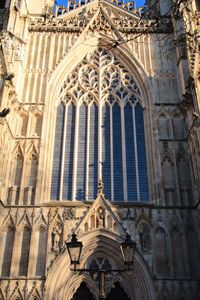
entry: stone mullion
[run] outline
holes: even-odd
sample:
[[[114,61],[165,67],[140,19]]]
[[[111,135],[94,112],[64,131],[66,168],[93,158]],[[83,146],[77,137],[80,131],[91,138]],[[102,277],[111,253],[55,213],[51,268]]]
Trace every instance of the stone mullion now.
[[[88,110],[87,127],[87,143],[86,150],[87,148],[86,153],[86,189],[85,193],[86,197],[86,200],[88,200],[89,182],[89,161],[90,157],[89,157],[90,141],[90,105],[88,105]]]
[[[15,232],[14,242],[13,247],[11,263],[10,273],[10,277],[17,276],[19,272],[19,266],[21,254],[22,247],[22,243],[23,231],[21,228],[17,228]]]
[[[31,64],[27,65],[28,69],[28,79],[26,93],[26,99],[24,100],[28,100],[29,103],[30,101],[31,103],[30,94],[32,84],[31,79],[32,79],[34,64],[33,66],[34,60],[34,56],[35,58],[34,53],[35,55],[37,44],[36,46],[37,36],[35,33],[33,36],[33,43],[31,52],[30,57],[30,63]],[[27,102],[27,101],[24,101],[26,102]]]
[[[136,181],[137,197],[137,201],[140,201],[140,194],[139,177],[139,172],[138,161],[137,144],[136,128],[135,113],[135,106],[132,106],[133,122],[134,139],[134,145],[135,155],[135,159],[136,175]]]
[[[62,195],[63,191],[63,177],[64,173],[65,157],[66,140],[67,123],[67,115],[68,107],[69,106],[65,105],[65,109],[64,122],[63,134],[62,147],[62,152],[61,165],[60,182],[60,183],[59,200],[62,201],[63,199]]]
[[[76,184],[77,168],[77,164],[78,148],[78,144],[79,126],[79,112],[80,106],[79,108],[79,103],[77,103],[76,110],[75,127],[74,145],[74,153],[73,170],[73,175],[72,192],[72,199],[74,202],[76,195]]]
[[[38,246],[39,231],[32,230],[31,233],[31,238],[29,252],[29,259],[28,264],[27,277],[31,277],[35,276],[36,270]]]
[[[110,155],[111,167],[110,165],[111,171],[111,201],[115,200],[114,199],[114,180],[113,163],[113,120],[112,109],[112,105],[109,106],[110,110]]]
[[[98,181],[101,180],[102,180],[102,129],[101,125],[102,123],[102,103],[100,99],[98,110]]]
[[[101,128],[102,122],[102,100],[103,102],[102,95],[102,86],[103,74],[104,68],[102,71],[101,66],[101,57],[99,57],[99,81],[98,85],[99,89],[99,97],[98,114],[98,183],[101,179],[102,181],[102,135],[101,137],[102,131],[102,126]]]
[[[125,125],[124,110],[124,106],[122,103],[120,107],[121,115],[121,134],[122,152],[122,161],[123,179],[123,184],[124,196],[124,200],[126,203],[128,199],[127,192],[127,178],[126,161],[126,146],[125,129]]]

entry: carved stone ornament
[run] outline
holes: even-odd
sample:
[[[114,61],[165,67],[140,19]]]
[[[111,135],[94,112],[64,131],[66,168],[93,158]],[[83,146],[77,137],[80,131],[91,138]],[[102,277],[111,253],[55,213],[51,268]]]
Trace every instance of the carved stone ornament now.
[[[60,246],[60,242],[62,233],[62,229],[60,225],[58,223],[54,228],[53,226],[52,235],[52,250],[56,252],[59,250]]]
[[[99,194],[91,207],[83,218],[81,222],[78,226],[76,230],[77,233],[84,233],[88,232],[92,230],[97,230],[106,229],[110,231],[114,232],[119,235],[125,235],[126,233],[120,222],[113,212],[111,208],[106,200],[102,194]]]

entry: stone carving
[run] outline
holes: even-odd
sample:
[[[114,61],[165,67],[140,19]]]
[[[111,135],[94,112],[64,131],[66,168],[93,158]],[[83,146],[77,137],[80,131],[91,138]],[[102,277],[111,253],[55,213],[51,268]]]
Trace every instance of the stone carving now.
[[[20,44],[18,42],[15,49],[15,53],[14,58],[16,60],[21,60],[21,56],[22,50],[21,52],[22,49]]]
[[[11,46],[12,46],[12,40],[8,32],[4,31],[1,38],[2,38],[2,44],[4,48],[5,54],[8,55],[9,55]]]
[[[147,252],[150,250],[150,232],[149,228],[147,224],[142,224],[142,225],[139,231],[140,240],[141,248],[142,251]]]
[[[167,33],[172,32],[172,26],[171,22],[169,18],[155,19],[142,18],[138,23],[138,16],[141,16],[141,9],[135,10],[133,16],[124,15],[122,11],[121,12],[117,11],[113,8],[112,11],[108,8],[100,6],[99,13],[96,18],[91,22],[90,30],[95,31],[99,31],[108,32],[112,27],[104,16],[104,11],[108,17],[109,16],[113,24],[119,32],[132,33],[137,33],[141,32],[150,33]],[[92,18],[92,17],[97,10],[97,7],[93,8],[84,8],[82,12],[84,13],[84,19],[82,13],[68,17],[69,9],[62,7],[56,7],[56,14],[59,18],[52,17],[46,18],[38,18],[32,19],[29,28],[30,31],[61,32],[82,32]],[[127,7],[124,3],[125,6],[121,5],[120,8],[124,8],[127,12]],[[75,9],[79,5],[74,5]]]
[[[61,227],[57,224],[54,228],[53,226],[52,237],[52,250],[56,252],[58,251],[60,247],[60,243],[62,232],[62,231]]]
[[[105,224],[105,212],[103,208],[101,206],[98,210],[97,215],[97,228],[104,228]]]
[[[136,100],[136,95],[140,95],[139,89],[133,77],[129,73],[125,67],[115,58],[112,52],[100,48],[95,51],[88,54],[85,58],[70,74],[67,79],[64,83],[61,89],[60,94],[61,99],[68,102],[72,101],[74,102],[80,100],[88,104],[92,101],[98,102],[100,98],[101,98],[101,101],[106,101],[110,106],[116,101],[123,101],[125,105],[127,101],[133,104]],[[101,77],[98,76],[99,72],[101,72]],[[101,92],[101,97],[99,95],[100,90]],[[87,93],[84,92],[87,90]]]

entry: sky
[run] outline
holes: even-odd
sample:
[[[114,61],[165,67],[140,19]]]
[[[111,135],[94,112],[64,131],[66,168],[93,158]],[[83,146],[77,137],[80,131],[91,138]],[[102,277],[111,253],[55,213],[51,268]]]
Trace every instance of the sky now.
[[[137,7],[144,5],[145,1],[146,0],[135,0],[136,6]],[[57,5],[61,5],[66,6],[67,0],[56,0],[57,4]]]

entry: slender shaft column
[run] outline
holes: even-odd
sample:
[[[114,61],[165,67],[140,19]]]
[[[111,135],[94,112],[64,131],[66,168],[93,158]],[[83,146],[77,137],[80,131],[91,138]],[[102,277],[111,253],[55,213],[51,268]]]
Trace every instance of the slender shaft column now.
[[[99,300],[107,298],[105,296],[105,272],[104,270],[100,270],[99,273]]]

